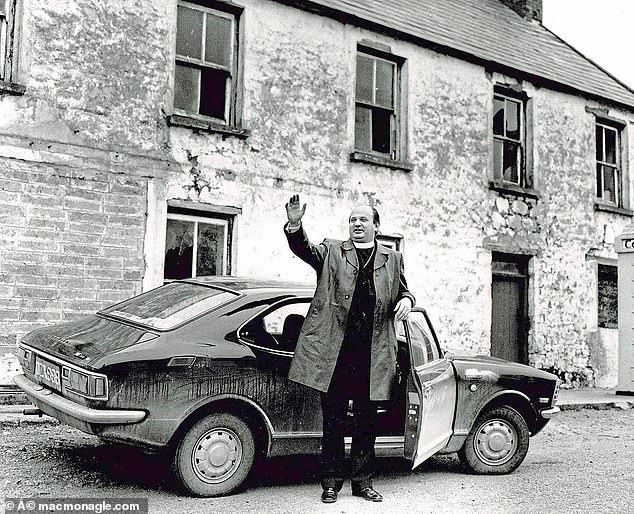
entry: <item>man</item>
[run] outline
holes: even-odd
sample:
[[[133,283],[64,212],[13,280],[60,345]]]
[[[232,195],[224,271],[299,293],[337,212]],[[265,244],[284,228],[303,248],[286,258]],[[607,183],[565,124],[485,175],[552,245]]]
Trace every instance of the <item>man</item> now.
[[[323,431],[321,461],[322,502],[334,503],[344,482],[344,430],[347,418],[352,417],[351,479],[353,495],[375,502],[382,501],[382,496],[372,488],[374,457],[376,402],[388,400],[396,371],[397,345],[394,322],[406,319],[416,300],[408,290],[403,274],[402,255],[377,243],[376,236],[380,222],[379,213],[372,207],[363,205],[353,208],[349,218],[349,240],[343,241],[326,239],[319,246],[310,243],[301,224],[307,205],[300,206],[299,195],[293,195],[286,205],[288,222],[284,227],[290,249],[317,272],[317,289],[301,331],[288,378],[320,391],[323,416]]]

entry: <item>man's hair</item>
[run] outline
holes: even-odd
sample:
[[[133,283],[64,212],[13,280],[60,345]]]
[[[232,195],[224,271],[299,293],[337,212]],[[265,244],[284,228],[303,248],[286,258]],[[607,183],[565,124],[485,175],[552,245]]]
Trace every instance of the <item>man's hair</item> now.
[[[377,224],[378,225],[380,225],[380,216],[378,212],[375,207],[371,206],[371,207],[373,214],[373,222]]]

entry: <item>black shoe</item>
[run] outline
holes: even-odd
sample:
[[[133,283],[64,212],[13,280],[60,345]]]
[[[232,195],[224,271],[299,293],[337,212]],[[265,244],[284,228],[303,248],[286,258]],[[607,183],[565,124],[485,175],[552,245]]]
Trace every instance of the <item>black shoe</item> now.
[[[382,495],[376,491],[370,486],[357,491],[353,490],[352,492],[353,496],[358,496],[368,501],[377,502],[381,502],[383,499]]]
[[[337,498],[338,494],[336,489],[332,487],[328,487],[323,489],[321,496],[321,501],[324,503],[333,503],[337,501]]]

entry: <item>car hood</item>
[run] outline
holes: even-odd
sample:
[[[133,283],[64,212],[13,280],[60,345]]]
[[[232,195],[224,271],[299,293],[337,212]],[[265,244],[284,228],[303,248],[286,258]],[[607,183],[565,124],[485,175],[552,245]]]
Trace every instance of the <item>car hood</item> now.
[[[146,330],[115,321],[92,315],[79,320],[38,329],[25,335],[22,342],[36,349],[78,365],[88,367],[102,356],[154,339],[157,335]]]
[[[543,371],[531,366],[506,360],[500,358],[484,355],[456,355],[449,353],[446,357],[452,361],[459,371],[473,367],[482,371],[489,370],[494,371],[499,374],[518,374],[530,377],[554,380],[558,377],[550,373]]]

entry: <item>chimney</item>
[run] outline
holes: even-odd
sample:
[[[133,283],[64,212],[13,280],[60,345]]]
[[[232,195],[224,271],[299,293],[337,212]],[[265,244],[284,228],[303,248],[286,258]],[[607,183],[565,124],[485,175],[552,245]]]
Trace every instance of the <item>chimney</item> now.
[[[543,11],[542,0],[499,0],[505,5],[527,20],[536,20],[542,23],[542,13]]]

